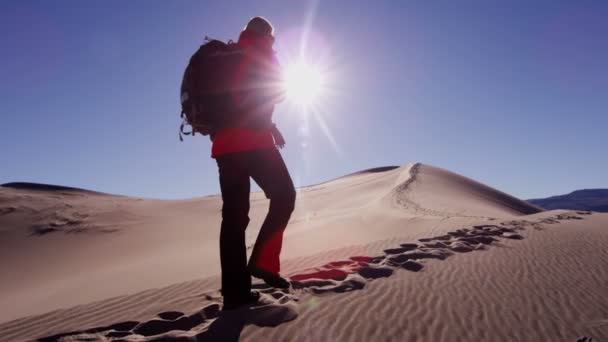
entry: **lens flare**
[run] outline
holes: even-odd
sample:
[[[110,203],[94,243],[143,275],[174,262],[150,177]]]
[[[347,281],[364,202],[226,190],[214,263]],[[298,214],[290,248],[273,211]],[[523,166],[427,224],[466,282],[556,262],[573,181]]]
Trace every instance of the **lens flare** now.
[[[300,61],[289,65],[284,69],[283,80],[288,99],[301,106],[309,106],[313,105],[318,101],[323,89],[324,83],[324,79],[322,74],[316,66]]]

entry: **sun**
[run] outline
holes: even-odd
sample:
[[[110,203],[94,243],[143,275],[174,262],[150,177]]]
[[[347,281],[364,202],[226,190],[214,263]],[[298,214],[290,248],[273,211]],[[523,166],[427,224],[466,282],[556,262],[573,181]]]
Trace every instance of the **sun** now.
[[[286,66],[283,73],[283,81],[286,92],[287,99],[301,106],[308,106],[316,104],[322,94],[325,80],[321,72],[317,66],[307,63],[303,61],[299,61]]]

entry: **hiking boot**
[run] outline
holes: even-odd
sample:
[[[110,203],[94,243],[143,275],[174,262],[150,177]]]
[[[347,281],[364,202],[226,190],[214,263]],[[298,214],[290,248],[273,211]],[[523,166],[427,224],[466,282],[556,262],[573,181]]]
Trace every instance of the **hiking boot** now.
[[[275,288],[286,289],[290,288],[290,282],[286,279],[282,277],[277,273],[273,273],[265,270],[257,266],[253,265],[249,265],[248,268],[250,273],[253,277],[261,279],[268,285]]]
[[[223,305],[223,310],[232,310],[244,306],[257,304],[260,298],[260,294],[256,291],[252,291],[246,296],[227,296],[229,297],[224,296]]]

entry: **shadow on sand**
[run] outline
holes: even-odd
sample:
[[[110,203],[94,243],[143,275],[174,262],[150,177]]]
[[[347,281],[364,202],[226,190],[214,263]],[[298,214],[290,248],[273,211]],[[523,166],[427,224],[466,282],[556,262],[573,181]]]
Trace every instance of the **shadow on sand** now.
[[[191,315],[187,316],[180,312],[174,311],[159,313],[158,317],[145,322],[129,321],[78,331],[63,333],[38,339],[39,342],[46,342],[59,341],[63,338],[67,338],[71,341],[106,341],[109,337],[116,341],[128,341],[128,337],[135,335],[147,337],[146,341],[164,342],[187,341],[238,341],[244,327],[251,324],[262,327],[275,327],[283,323],[291,321],[297,317],[297,313],[291,305],[284,305],[264,304],[257,306],[243,307],[235,310],[225,311],[219,311],[219,304],[212,304]],[[205,329],[204,331],[196,333],[196,330]]]

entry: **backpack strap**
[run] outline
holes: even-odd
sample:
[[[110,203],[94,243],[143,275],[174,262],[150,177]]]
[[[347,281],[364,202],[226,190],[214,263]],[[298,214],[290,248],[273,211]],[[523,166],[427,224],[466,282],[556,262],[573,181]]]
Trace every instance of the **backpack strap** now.
[[[195,131],[194,128],[190,129],[192,130],[188,132],[184,131],[184,127],[188,124],[185,117],[185,113],[182,109],[180,116],[182,118],[182,122],[179,129],[179,138],[182,143],[183,141],[183,135],[190,135],[194,136],[195,135]]]

